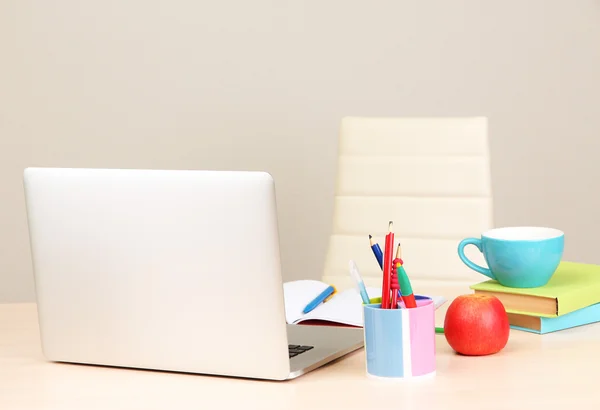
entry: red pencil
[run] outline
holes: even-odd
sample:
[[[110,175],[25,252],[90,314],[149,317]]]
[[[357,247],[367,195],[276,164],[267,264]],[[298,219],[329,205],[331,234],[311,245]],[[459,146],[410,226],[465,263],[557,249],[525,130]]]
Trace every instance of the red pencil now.
[[[381,306],[382,309],[390,309],[390,299],[391,271],[393,259],[393,255],[394,233],[392,232],[393,222],[390,220],[388,228],[389,231],[385,238],[385,249],[384,253],[383,274],[382,299]]]

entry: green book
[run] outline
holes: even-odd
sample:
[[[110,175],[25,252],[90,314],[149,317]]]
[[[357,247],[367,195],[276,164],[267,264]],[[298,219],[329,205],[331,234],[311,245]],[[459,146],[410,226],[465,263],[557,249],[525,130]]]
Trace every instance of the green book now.
[[[556,271],[548,283],[542,287],[532,288],[514,288],[504,287],[494,280],[489,280],[470,286],[476,294],[484,294],[496,296],[504,305],[507,312],[541,317],[557,317],[586,307],[600,302],[600,265],[566,262],[560,263]]]

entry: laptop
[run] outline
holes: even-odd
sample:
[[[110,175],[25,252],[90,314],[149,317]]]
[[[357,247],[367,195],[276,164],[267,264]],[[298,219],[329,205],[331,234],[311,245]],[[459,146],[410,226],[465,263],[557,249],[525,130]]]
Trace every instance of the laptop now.
[[[286,325],[276,199],[274,181],[268,173],[247,171],[27,168],[24,172],[24,185],[42,349],[48,361],[272,380],[293,379],[364,346],[363,329],[322,326]]]

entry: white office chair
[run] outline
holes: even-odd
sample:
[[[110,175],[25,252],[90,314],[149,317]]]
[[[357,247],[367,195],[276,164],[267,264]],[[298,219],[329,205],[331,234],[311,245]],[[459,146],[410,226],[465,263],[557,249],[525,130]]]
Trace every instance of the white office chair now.
[[[393,220],[396,243],[401,242],[404,264],[415,292],[424,286],[428,288],[447,285],[464,287],[466,294],[470,284],[487,279],[466,267],[458,258],[457,247],[460,240],[470,236],[479,237],[482,232],[493,227],[493,208],[486,118],[371,118],[349,117],[342,120],[339,137],[338,163],[333,223],[322,280],[341,289],[353,286],[347,264],[351,258],[356,262],[367,286],[381,287],[382,274],[370,247],[368,235],[372,234],[383,250],[389,221]],[[466,254],[475,262],[487,267],[481,254],[474,246],[466,247]]]

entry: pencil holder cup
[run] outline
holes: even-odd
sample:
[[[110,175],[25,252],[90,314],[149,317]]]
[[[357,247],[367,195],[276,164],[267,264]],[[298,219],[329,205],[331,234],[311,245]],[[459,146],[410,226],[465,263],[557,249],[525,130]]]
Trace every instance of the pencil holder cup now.
[[[416,300],[417,308],[381,309],[381,304],[375,304],[363,305],[364,321],[364,338],[366,358],[366,371],[369,376],[380,378],[410,379],[422,376],[434,376],[436,369],[435,338],[435,307],[432,298],[421,297]]]

